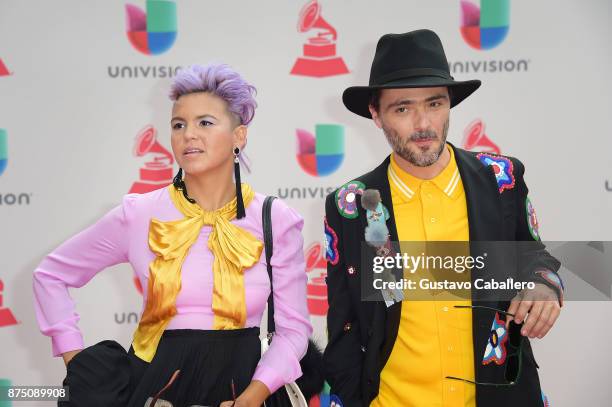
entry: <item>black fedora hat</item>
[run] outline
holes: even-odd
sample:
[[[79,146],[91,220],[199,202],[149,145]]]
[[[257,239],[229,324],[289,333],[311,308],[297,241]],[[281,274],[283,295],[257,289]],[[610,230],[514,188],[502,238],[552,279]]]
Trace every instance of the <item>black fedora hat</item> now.
[[[366,118],[372,118],[368,108],[372,91],[376,89],[395,88],[413,88],[445,86],[449,88],[451,107],[455,106],[475,91],[481,84],[480,80],[455,81],[450,73],[448,64],[441,41],[437,34],[430,30],[423,29],[401,34],[386,34],[379,39],[370,73],[369,86],[355,86],[347,88],[343,94],[343,102],[350,111]]]

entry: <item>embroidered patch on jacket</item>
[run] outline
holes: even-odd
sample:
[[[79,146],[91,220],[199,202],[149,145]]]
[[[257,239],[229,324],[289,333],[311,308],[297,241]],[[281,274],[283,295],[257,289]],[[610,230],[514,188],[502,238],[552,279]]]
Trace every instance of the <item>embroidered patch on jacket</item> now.
[[[344,217],[350,219],[358,218],[357,200],[356,199],[358,194],[362,194],[366,186],[362,182],[356,181],[352,181],[343,185],[337,190],[335,195],[336,201],[336,205],[340,214]]]
[[[539,229],[539,223],[536,216],[535,209],[529,198],[527,197],[525,202],[526,210],[527,222],[530,233],[534,239],[534,240],[538,241],[540,240]]]
[[[515,185],[515,178],[513,174],[513,164],[511,160],[502,156],[497,156],[485,153],[480,153],[476,156],[483,164],[492,166],[494,171],[500,193],[507,189],[512,189]]]
[[[563,283],[561,279],[557,274],[552,271],[548,270],[539,270],[535,272],[535,273],[554,286],[562,293],[564,289]]]
[[[487,365],[494,361],[498,365],[502,365],[505,361],[507,355],[506,344],[508,337],[508,333],[505,326],[505,322],[500,318],[499,313],[496,312],[490,332],[482,363],[483,365]]]
[[[324,224],[325,246],[326,250],[325,255],[326,260],[332,265],[336,265],[339,261],[338,242],[338,238],[336,233],[329,225],[325,217],[324,219]]]
[[[330,402],[329,406],[332,407],[343,407],[343,405],[340,399],[337,395],[333,394],[331,394],[330,397]]]

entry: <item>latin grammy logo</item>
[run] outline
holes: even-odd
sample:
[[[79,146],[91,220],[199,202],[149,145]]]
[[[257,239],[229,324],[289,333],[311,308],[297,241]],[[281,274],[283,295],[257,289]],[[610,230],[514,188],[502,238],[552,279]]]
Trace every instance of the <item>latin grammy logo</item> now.
[[[304,33],[316,28],[321,30],[313,37],[308,38],[307,42],[303,46],[303,56],[297,59],[290,73],[294,75],[298,75],[316,77],[324,77],[345,74],[349,72],[346,65],[341,57],[336,56],[336,48],[337,32],[321,15],[321,7],[316,0],[312,0],[304,6],[300,12],[298,24],[298,32]]]
[[[325,316],[328,310],[327,293],[327,286],[325,280],[327,273],[327,264],[323,256],[323,251],[321,243],[313,243],[306,251],[305,255],[306,265],[306,272],[310,274],[312,271],[313,277],[307,282],[307,303],[310,315]]]
[[[485,125],[481,119],[476,119],[468,125],[464,131],[464,136],[462,142],[462,148],[471,151],[487,152],[490,153],[501,154],[501,150],[485,133]]]
[[[144,163],[139,172],[140,177],[138,181],[134,182],[128,193],[145,193],[153,191],[166,186],[172,182],[173,176],[173,166],[174,159],[171,153],[156,140],[157,131],[151,124],[141,129],[137,136],[134,149],[134,156],[141,157],[151,153],[156,153],[153,159]]]
[[[0,76],[8,76],[12,75],[12,72],[10,72],[0,57]]]
[[[2,280],[0,280],[0,327],[10,326],[18,324],[18,322],[9,308],[3,308],[3,295],[4,285]]]

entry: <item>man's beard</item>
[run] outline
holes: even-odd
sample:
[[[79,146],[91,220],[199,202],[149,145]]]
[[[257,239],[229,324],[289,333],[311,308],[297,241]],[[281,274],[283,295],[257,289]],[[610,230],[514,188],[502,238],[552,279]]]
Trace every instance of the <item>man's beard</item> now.
[[[409,143],[422,140],[439,140],[437,134],[432,130],[419,131],[412,134],[404,140],[397,131],[388,127],[383,124],[382,129],[390,145],[395,153],[405,160],[418,167],[426,167],[435,163],[439,158],[444,150],[448,132],[449,124],[449,118],[444,125],[439,147],[435,151],[430,151],[430,148],[424,148],[416,147],[416,150],[410,149]]]

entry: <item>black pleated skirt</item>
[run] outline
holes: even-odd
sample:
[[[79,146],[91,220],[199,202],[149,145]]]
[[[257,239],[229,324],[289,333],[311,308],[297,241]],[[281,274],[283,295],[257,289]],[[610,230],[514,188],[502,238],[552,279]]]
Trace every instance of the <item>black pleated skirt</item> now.
[[[128,351],[115,341],[104,341],[80,351],[67,365],[67,375],[62,384],[68,387],[69,401],[59,401],[57,406],[66,407],[80,406],[95,407],[144,407],[148,399],[153,397],[169,383],[175,371],[180,371],[173,382],[160,396],[161,400],[169,401],[174,407],[203,406],[218,406],[221,402],[232,399],[232,381],[237,396],[249,385],[260,358],[259,327],[233,330],[195,330],[185,329],[164,331],[152,362],[148,363],[135,356],[132,348]],[[158,401],[157,406],[161,407],[162,403]]]

